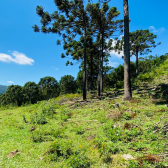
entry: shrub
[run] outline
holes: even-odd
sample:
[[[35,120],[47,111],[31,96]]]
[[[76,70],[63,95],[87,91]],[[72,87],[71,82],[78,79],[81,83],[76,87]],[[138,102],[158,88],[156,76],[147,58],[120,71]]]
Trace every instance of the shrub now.
[[[31,119],[30,123],[35,124],[46,124],[47,122],[45,115],[42,113],[39,114],[35,113],[32,115],[31,114],[31,118],[30,121]]]
[[[75,155],[73,155],[69,164],[69,166],[72,166],[74,168],[89,168],[91,165],[91,160],[87,157],[85,153],[86,153],[86,149],[82,149],[82,146],[81,149],[80,149],[75,152]]]
[[[52,145],[51,145],[49,150],[48,153],[50,155],[50,159],[53,161],[57,161],[63,158],[63,159],[67,159],[68,158],[73,154],[72,147],[72,141],[53,141]]]

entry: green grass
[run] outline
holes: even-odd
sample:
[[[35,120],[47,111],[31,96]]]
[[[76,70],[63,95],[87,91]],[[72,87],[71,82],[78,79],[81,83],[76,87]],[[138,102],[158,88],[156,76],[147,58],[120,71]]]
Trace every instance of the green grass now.
[[[134,87],[133,92],[133,100],[124,102],[123,99],[123,89],[117,90],[111,90],[112,97],[117,96],[120,98],[114,99],[105,98],[99,99],[95,99],[88,93],[89,98],[87,102],[80,101],[83,96],[76,94],[72,94],[64,95],[48,101],[43,101],[36,104],[23,107],[1,107],[0,112],[0,167],[5,168],[35,168],[39,167],[50,168],[50,167],[67,168],[73,167],[80,168],[86,167],[99,168],[105,168],[112,167],[116,168],[125,167],[155,167],[158,165],[168,165],[168,155],[162,156],[168,151],[167,137],[168,133],[168,107],[165,106],[166,101],[165,97],[162,97],[163,87],[156,90],[152,90],[156,85],[167,81],[163,79],[155,76],[155,79],[145,85],[140,80],[138,86]],[[160,162],[151,163],[149,159],[139,158],[148,155],[154,155],[159,157]],[[136,159],[128,161],[121,158],[123,154],[130,154]],[[6,157],[11,151],[15,151],[17,148],[20,152],[12,158]],[[120,108],[114,108],[112,104],[119,103]],[[160,66],[161,71],[168,64],[164,64]],[[158,98],[151,98],[151,95],[158,95]],[[166,75],[167,71],[163,74]],[[34,130],[30,130],[34,127]]]

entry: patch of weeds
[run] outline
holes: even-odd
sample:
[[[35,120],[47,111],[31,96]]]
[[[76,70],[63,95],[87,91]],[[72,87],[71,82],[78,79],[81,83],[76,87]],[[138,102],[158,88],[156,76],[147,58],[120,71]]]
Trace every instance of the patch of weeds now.
[[[16,128],[20,129],[24,129],[24,126],[23,125],[18,123],[16,126]]]
[[[60,96],[56,99],[59,99],[59,103],[60,105],[66,102],[67,100],[68,102],[68,98],[67,98],[63,96]]]
[[[112,124],[108,123],[106,124],[105,124],[103,128],[105,133],[108,138],[110,138],[110,140],[114,142],[121,141],[122,132],[124,131],[120,130],[122,129],[117,127],[114,128]]]
[[[46,124],[47,122],[45,115],[42,113],[38,114],[36,111],[33,115],[31,115],[30,119],[30,123],[35,124]]]
[[[136,151],[140,151],[147,150],[148,149],[145,143],[144,145],[144,142],[138,141],[136,142],[134,142],[134,148],[132,148]]]
[[[74,113],[70,112],[66,114],[68,115],[67,116],[70,118],[74,115],[72,114]]]
[[[128,162],[128,166],[126,167],[131,168],[140,168],[141,167],[138,162],[137,160],[129,160]]]
[[[72,145],[72,141],[53,141],[52,145],[50,147],[49,151],[45,152],[49,155],[49,159],[52,161],[61,161],[65,159],[68,159],[72,154],[73,156]]]
[[[130,120],[131,119],[131,115],[129,113],[125,112],[122,114],[122,118],[124,118],[126,120]]]
[[[150,111],[146,111],[144,114],[148,117],[152,117],[154,114]]]
[[[28,123],[28,122],[24,114],[22,115],[24,123]]]
[[[69,161],[69,166],[71,166],[71,168],[88,168],[90,167],[92,163],[90,159],[86,156],[86,149],[83,149],[81,145],[80,144],[80,149],[76,151],[75,152],[75,153],[72,157],[70,163]]]
[[[32,138],[33,142],[43,142],[44,140],[44,138],[40,132],[34,132],[33,134],[32,132],[31,140]]]
[[[62,109],[60,113],[61,117],[61,121],[62,120],[66,122],[68,119],[69,118],[71,117],[68,115],[68,113],[69,111],[64,108],[65,109]]]
[[[137,128],[133,128],[130,130],[125,130],[125,132],[124,132],[122,137],[126,142],[131,141],[136,137],[142,134],[142,133],[140,129],[136,127]]]
[[[65,123],[68,119],[70,117],[67,115],[61,115],[61,121],[62,119]]]
[[[81,105],[80,103],[75,103],[75,105],[73,107],[74,109],[82,106]]]
[[[102,117],[100,121],[102,123],[106,123],[107,122],[107,118],[106,117]]]
[[[109,141],[105,143],[102,143],[102,148],[100,148],[101,150],[101,155],[105,154],[105,155],[110,157],[112,155],[110,154],[115,154],[119,153],[120,149],[119,150],[119,145],[116,143],[111,142],[113,141]]]
[[[158,136],[155,134],[150,134],[152,135],[148,135],[148,138],[152,141],[157,141],[158,140]]]
[[[109,109],[114,108],[114,105],[113,104],[109,104],[108,108],[111,108]]]
[[[64,135],[65,128],[64,127],[62,128],[56,129],[58,130],[53,129],[46,131],[43,132],[43,136],[44,135],[47,136],[45,135],[50,135],[54,137],[55,138],[63,138],[63,133]]]
[[[35,130],[35,131],[31,133],[31,138],[33,141],[34,142],[50,141],[52,141],[56,138],[62,138],[64,137],[64,133],[65,129],[63,128],[61,128],[56,130],[54,129],[45,130],[39,129],[41,130]]]
[[[48,106],[50,107],[44,107],[42,110],[42,114],[44,114],[44,116],[50,117],[49,116],[53,118],[54,113],[55,111],[53,106]]]
[[[106,135],[100,134],[102,135],[97,135],[94,141],[96,144],[96,146],[98,149],[102,147],[102,144],[108,141],[108,137],[104,136]]]
[[[82,127],[83,126],[79,126],[78,128],[77,126],[76,133],[76,134],[80,135],[84,134],[85,131],[84,130]]]

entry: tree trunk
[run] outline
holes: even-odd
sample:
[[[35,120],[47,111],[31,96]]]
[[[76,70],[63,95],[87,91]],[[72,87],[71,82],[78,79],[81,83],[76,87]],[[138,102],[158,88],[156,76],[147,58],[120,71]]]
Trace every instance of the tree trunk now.
[[[137,78],[139,74],[138,67],[138,51],[136,51],[136,76]]]
[[[100,87],[101,94],[103,91],[103,33],[102,33],[101,46],[102,46],[101,51],[101,80],[100,78],[101,85],[100,83],[101,89]]]
[[[87,88],[86,83],[86,28],[84,28],[84,68],[83,81],[83,100],[86,100],[86,86]]]
[[[124,101],[127,100],[131,100],[132,98],[131,86],[130,75],[130,55],[129,38],[129,15],[128,4],[128,0],[123,0],[124,4]]]
[[[101,87],[102,89],[101,82],[101,33],[100,34],[100,43],[99,56],[99,68],[98,81],[98,96],[100,96],[101,92]],[[101,32],[101,30],[99,31]]]
[[[92,82],[93,70],[93,66],[92,68],[93,64],[92,66],[93,61],[93,57],[91,52],[91,73],[90,86],[90,91],[92,91]]]

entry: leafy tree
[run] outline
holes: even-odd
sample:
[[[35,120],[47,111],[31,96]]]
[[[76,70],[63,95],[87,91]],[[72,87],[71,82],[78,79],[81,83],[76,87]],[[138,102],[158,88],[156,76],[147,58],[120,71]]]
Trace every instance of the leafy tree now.
[[[11,103],[10,95],[9,95],[5,93],[4,93],[0,95],[0,104],[4,106]]]
[[[35,103],[40,99],[39,95],[39,91],[38,86],[35,82],[26,82],[24,86],[23,87],[24,101],[26,102],[30,102],[28,103],[33,104]]]
[[[57,97],[59,94],[59,85],[55,78],[47,76],[48,77],[41,78],[38,84],[40,93],[41,99],[49,99],[55,97]]]
[[[150,33],[148,29],[146,30],[141,30],[143,29],[135,31],[129,33],[129,41],[130,45],[131,55],[135,55],[136,57],[136,75],[137,77],[139,73],[138,70],[138,54],[142,55],[149,54],[147,53],[152,52],[151,48],[155,48],[158,45],[162,43],[159,43],[157,45],[154,39],[157,38],[157,35],[155,35],[152,33]],[[124,44],[124,37],[122,37],[122,40],[118,40],[117,45],[116,43],[115,49],[122,51]]]
[[[4,95],[8,97],[8,102],[7,100],[8,105],[10,103],[20,106],[21,106],[23,101],[22,86],[18,85],[12,85],[8,86],[7,90],[5,94],[7,95]]]
[[[130,54],[129,37],[129,15],[128,4],[128,0],[123,0],[124,8],[124,100],[131,100],[132,98],[131,84],[130,75]]]
[[[76,81],[75,81],[73,76],[69,75],[64,75],[66,76],[61,77],[61,79],[59,83],[60,87],[60,94],[75,93],[76,91]]]
[[[55,11],[51,16],[48,12],[44,12],[42,7],[38,6],[37,5],[36,11],[38,15],[42,18],[41,21],[42,25],[41,30],[44,33],[56,33],[60,35],[62,35],[64,43],[65,44],[67,44],[67,42],[71,42],[75,37],[77,34],[82,35],[84,31],[84,41],[86,38],[86,32],[88,25],[89,18],[85,9],[83,0],[79,1],[75,0],[76,1],[61,0],[63,1],[58,0],[54,0],[55,4],[58,8],[58,11]],[[83,99],[86,99],[86,42],[84,42],[84,72],[83,91]],[[40,30],[37,25],[33,26],[35,32],[39,32]],[[52,27],[48,26],[50,22],[52,22],[53,20]],[[57,40],[57,44],[60,44],[60,40]]]

